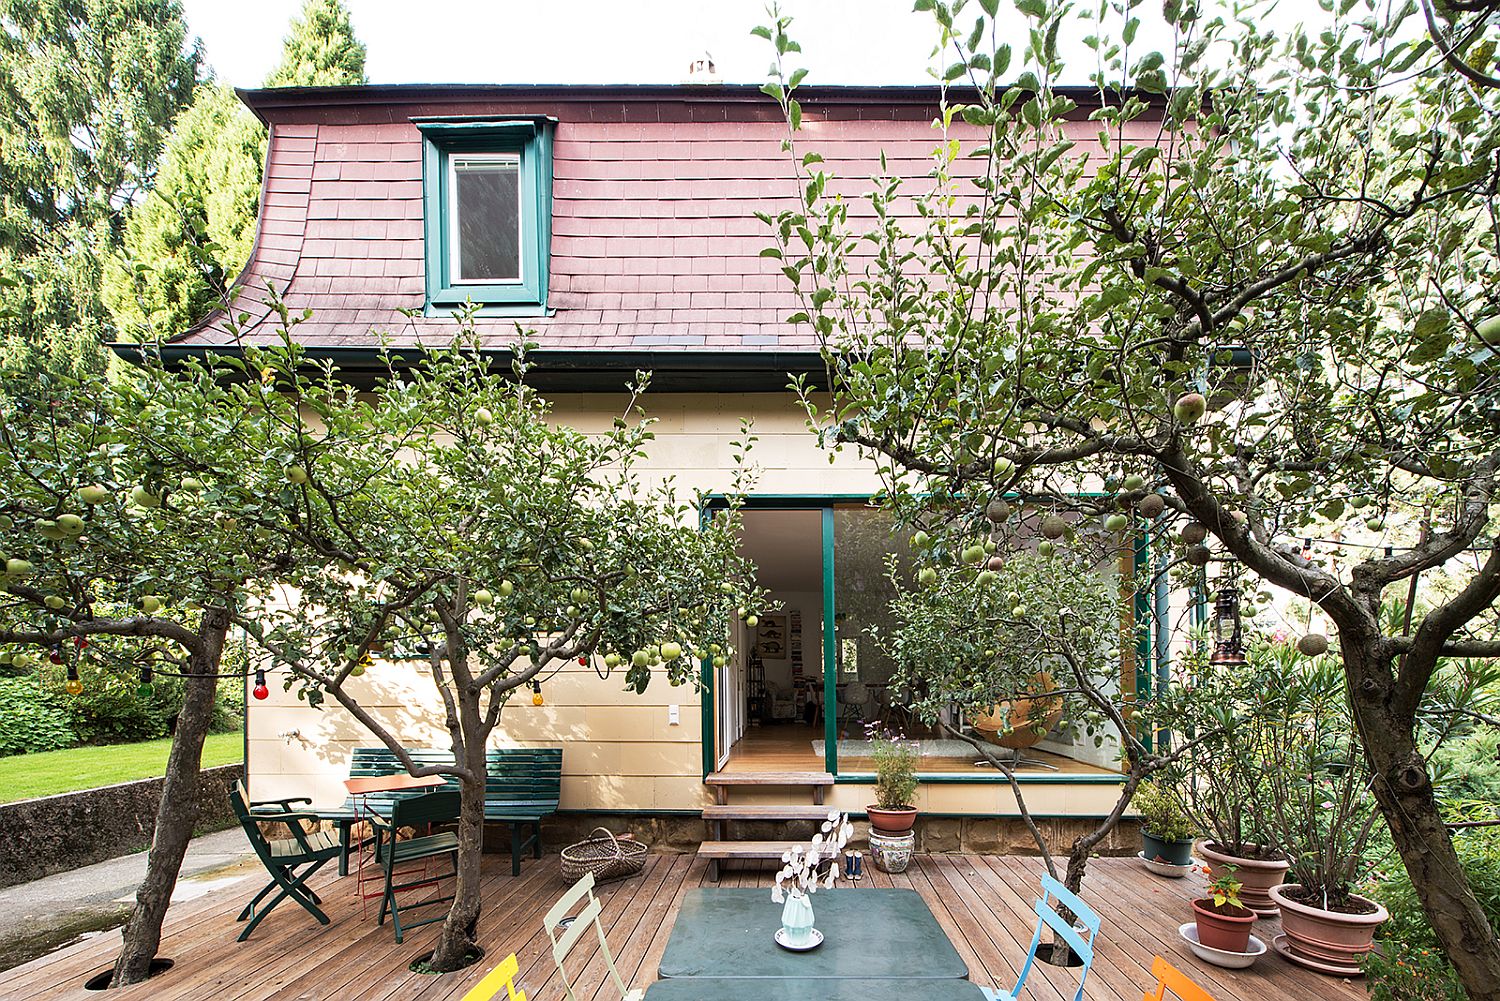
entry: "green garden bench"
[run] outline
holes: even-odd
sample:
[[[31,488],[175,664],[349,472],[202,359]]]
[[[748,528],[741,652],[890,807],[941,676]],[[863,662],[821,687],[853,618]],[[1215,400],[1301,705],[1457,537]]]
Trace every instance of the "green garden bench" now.
[[[318,821],[320,816],[310,811],[293,809],[294,805],[311,802],[302,798],[250,803],[243,782],[237,781],[230,794],[233,809],[255,852],[272,878],[243,909],[236,920],[249,922],[238,937],[238,941],[245,941],[261,921],[284,899],[290,898],[300,904],[322,925],[330,924],[329,918],[317,905],[323,901],[305,882],[325,864],[341,855],[341,845],[326,833],[307,830],[301,825]],[[260,824],[271,822],[285,824],[292,834],[292,838],[271,840],[265,837]],[[280,889],[279,893],[258,911],[256,906],[273,891]]]
[[[541,858],[540,821],[558,811],[563,756],[561,748],[490,748],[486,754],[488,776],[486,785],[485,818],[487,823],[506,823],[511,829],[512,874],[519,875],[522,855],[530,847],[535,858]],[[316,811],[320,818],[337,824],[342,852],[339,864],[340,875],[347,874],[352,826],[371,812],[389,819],[394,803],[427,793],[432,790],[417,789],[348,798],[341,806]],[[348,775],[352,778],[406,773],[406,768],[392,751],[384,747],[355,748]],[[419,766],[449,764],[454,760],[450,749],[408,749],[408,753]],[[457,780],[444,776],[445,786],[437,788],[457,791]]]

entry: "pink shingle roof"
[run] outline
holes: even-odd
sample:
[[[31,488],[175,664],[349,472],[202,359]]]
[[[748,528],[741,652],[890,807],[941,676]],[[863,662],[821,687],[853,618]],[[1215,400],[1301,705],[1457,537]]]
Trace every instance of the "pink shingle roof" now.
[[[754,212],[775,212],[796,204],[792,160],[780,147],[787,131],[774,104],[750,87],[500,88],[372,87],[243,92],[241,97],[271,126],[259,234],[236,309],[251,312],[247,340],[274,339],[274,320],[262,304],[268,284],[280,292],[294,313],[313,312],[296,330],[297,340],[317,346],[373,346],[383,334],[400,344],[446,343],[457,328],[450,315],[407,317],[400,310],[424,307],[422,141],[412,117],[542,115],[556,118],[549,315],[478,318],[478,327],[492,345],[510,344],[519,322],[543,349],[815,352],[812,330],[785,321],[799,307],[776,261],[759,254],[772,240]],[[819,150],[839,177],[831,191],[855,198],[866,190],[884,150],[890,169],[922,183],[937,136],[931,126],[936,94],[930,90],[823,91],[806,99],[804,148]],[[184,345],[226,343],[220,315],[176,339]]]

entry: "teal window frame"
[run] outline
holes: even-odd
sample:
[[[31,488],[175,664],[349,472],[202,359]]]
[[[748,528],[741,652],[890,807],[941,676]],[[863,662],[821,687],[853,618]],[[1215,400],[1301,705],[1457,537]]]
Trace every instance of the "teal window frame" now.
[[[542,117],[504,120],[438,119],[413,121],[423,138],[423,189],[426,305],[429,315],[458,309],[471,302],[485,313],[499,315],[535,315],[545,311],[549,287],[552,193],[553,181],[552,142],[555,120]],[[452,204],[451,164],[454,157],[509,154],[519,158],[520,250],[520,280],[512,282],[457,282],[452,274],[450,209]]]

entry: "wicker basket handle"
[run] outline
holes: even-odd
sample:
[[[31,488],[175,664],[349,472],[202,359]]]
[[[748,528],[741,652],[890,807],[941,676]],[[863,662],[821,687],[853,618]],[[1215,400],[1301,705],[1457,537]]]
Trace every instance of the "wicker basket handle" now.
[[[616,836],[608,829],[604,827],[597,827],[590,832],[591,837],[601,831],[608,837],[614,848],[614,857],[617,859],[623,859],[623,851]]]

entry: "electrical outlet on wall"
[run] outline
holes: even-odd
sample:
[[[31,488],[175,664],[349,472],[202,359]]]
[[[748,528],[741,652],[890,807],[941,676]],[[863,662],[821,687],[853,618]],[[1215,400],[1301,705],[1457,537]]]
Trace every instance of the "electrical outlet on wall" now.
[[[675,726],[680,725],[680,707],[676,704],[671,704],[668,706],[669,726]]]

